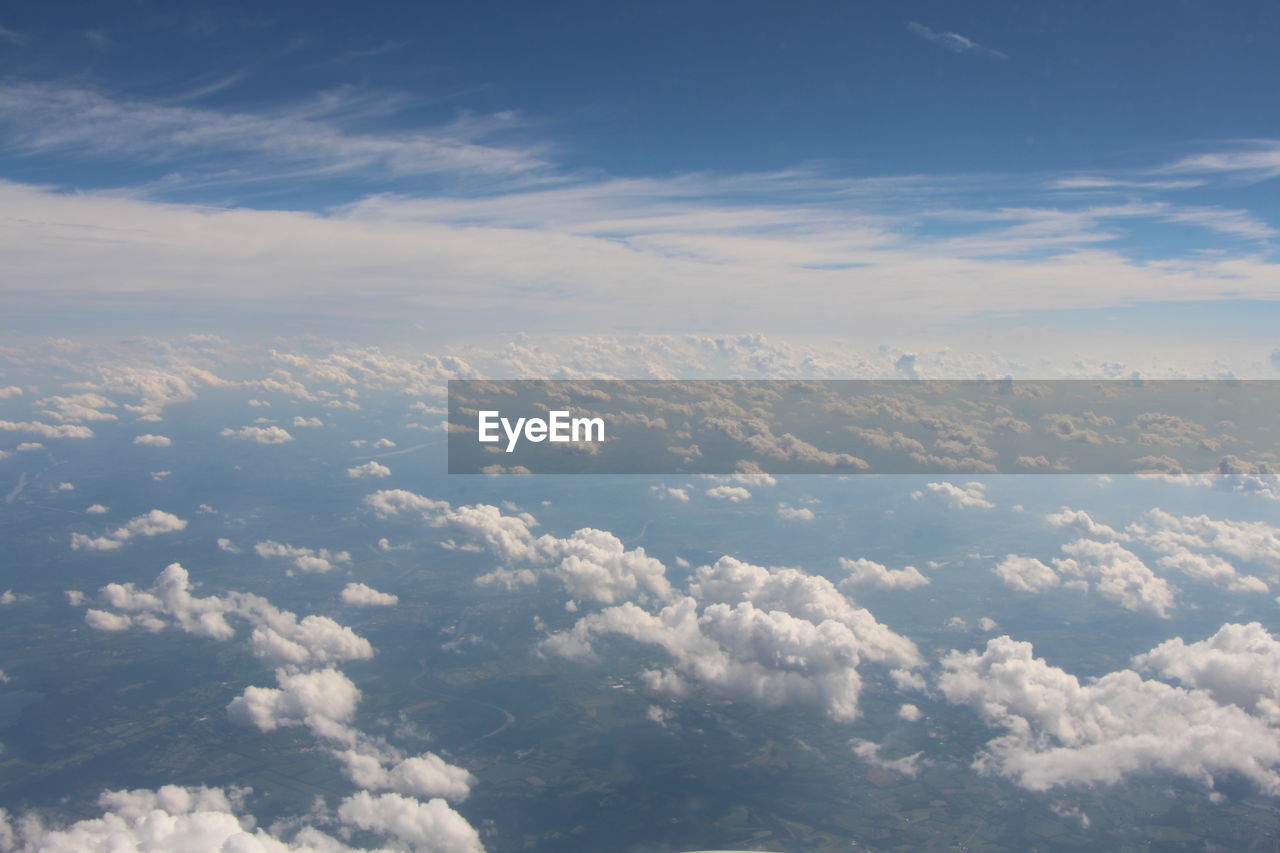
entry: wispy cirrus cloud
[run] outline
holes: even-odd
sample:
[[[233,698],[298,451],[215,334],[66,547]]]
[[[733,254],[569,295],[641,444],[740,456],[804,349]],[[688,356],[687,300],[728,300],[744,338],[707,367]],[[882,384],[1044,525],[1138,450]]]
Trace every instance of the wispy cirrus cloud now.
[[[993,59],[1008,59],[1006,55],[998,51],[984,46],[958,33],[939,31],[930,28],[917,22],[913,21],[907,24],[907,29],[920,38],[943,47],[955,53],[977,56]]]
[[[515,115],[508,112],[482,116],[468,115],[427,130],[371,133],[357,129],[373,119],[384,119],[404,106],[402,99],[343,89],[321,94],[307,102],[271,112],[229,112],[187,105],[114,97],[92,89],[55,83],[10,83],[0,87],[0,114],[8,150],[21,155],[63,155],[129,159],[157,165],[195,164],[198,172],[215,174],[224,182],[255,179],[257,169],[267,169],[273,177],[377,171],[389,175],[514,175],[541,169],[547,164],[535,148],[487,144],[484,140],[519,125]]]

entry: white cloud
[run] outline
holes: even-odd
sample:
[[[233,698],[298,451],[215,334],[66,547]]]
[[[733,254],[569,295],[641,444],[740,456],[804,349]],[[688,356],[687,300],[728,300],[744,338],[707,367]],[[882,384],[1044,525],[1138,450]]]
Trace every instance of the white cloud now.
[[[1221,703],[1232,704],[1267,720],[1274,726],[1280,726],[1280,642],[1257,622],[1246,624],[1226,624],[1208,639],[1189,644],[1176,637],[1135,658],[1134,665],[1139,669],[1152,670],[1167,678],[1175,679],[1188,687],[1205,690]]]
[[[1086,512],[1063,507],[1060,512],[1045,515],[1046,521],[1056,528],[1066,530],[1077,536],[1088,537],[1105,541],[1123,541],[1129,538],[1126,534],[1121,533],[1109,526],[1097,522]]]
[[[654,494],[660,499],[669,499],[681,502],[690,502],[690,497],[686,489],[682,488],[668,487],[664,485],[662,486],[652,486],[650,490]]]
[[[299,620],[295,614],[278,608],[260,596],[235,592],[220,596],[195,597],[188,572],[175,562],[164,569],[150,588],[141,590],[133,584],[110,583],[101,589],[98,599],[112,610],[92,609],[86,614],[86,624],[101,630],[124,630],[135,627],[154,632],[175,628],[184,632],[216,640],[230,640],[236,633],[227,617],[233,616],[251,625],[250,646],[255,656],[277,664],[296,667],[371,658],[374,650],[368,641],[328,617],[309,615]]]
[[[397,604],[399,600],[395,595],[381,592],[361,583],[348,583],[341,592],[341,598],[344,603],[361,606],[389,606]]]
[[[79,533],[73,533],[71,537],[71,547],[76,550],[112,550],[120,548],[129,540],[138,535],[149,537],[183,530],[187,527],[187,522],[173,514],[153,508],[149,513],[137,516],[122,526],[102,537],[92,537]]]
[[[394,100],[378,99],[352,91],[326,92],[323,97],[272,113],[231,113],[188,105],[117,98],[82,87],[50,83],[12,83],[0,88],[0,99],[13,146],[28,152],[90,151],[111,158],[125,154],[172,162],[190,157],[234,158],[240,173],[250,158],[281,174],[303,180],[316,176],[373,171],[385,175],[512,175],[539,168],[542,164],[531,150],[483,145],[477,138],[498,132],[514,123],[514,115],[507,113],[461,119],[425,132],[367,135],[346,128],[351,116],[371,111],[384,113],[399,106]],[[206,182],[210,176],[196,169],[196,182]]]
[[[1103,597],[1119,603],[1128,610],[1150,612],[1162,617],[1167,617],[1174,604],[1174,589],[1163,579],[1158,577],[1132,552],[1113,542],[1103,543],[1085,539],[1079,539],[1061,546],[1068,558],[1053,560],[1059,573],[1066,575],[1072,575],[1091,582],[1093,586]]]
[[[286,820],[265,830],[244,806],[251,789],[166,786],[153,790],[144,789],[105,791],[96,801],[100,814],[65,824],[52,824],[35,812],[22,813],[11,823],[6,811],[0,809],[0,842],[12,853],[77,853],[112,850],[257,853],[357,853],[368,848],[357,848],[316,828],[315,821],[334,822],[321,816]],[[337,823],[346,833],[353,829],[375,833],[391,843],[382,850],[413,850],[428,853],[484,853],[476,831],[441,799],[425,803],[395,794],[392,802],[360,792],[344,799],[337,809]]]
[[[152,434],[143,434],[135,437],[132,444],[154,447],[169,447],[172,443],[171,439],[165,436]]]
[[[916,667],[922,662],[915,644],[876,621],[868,611],[856,607],[827,580],[792,569],[770,569],[723,557],[715,565],[697,568],[689,593],[653,614],[630,602],[582,617],[570,630],[552,634],[544,643],[545,648],[568,658],[593,658],[597,653],[594,640],[603,635],[620,635],[661,649],[670,658],[671,666],[642,673],[642,679],[650,690],[681,696],[697,688],[770,707],[794,704],[816,706],[833,719],[846,720],[857,717],[861,678],[857,667],[866,660],[901,667]]]
[[[363,791],[347,798],[339,808],[338,813],[343,822],[361,829],[391,835],[423,853],[483,853],[484,849],[476,830],[442,800],[436,799],[425,803],[393,793],[375,796]]]
[[[506,515],[497,507],[486,505],[452,507],[448,502],[435,501],[401,490],[385,490],[366,497],[366,504],[385,517],[407,510],[420,511],[429,525],[451,529],[507,563],[528,566],[515,571],[503,567],[478,578],[478,583],[510,586],[535,582],[542,573],[558,579],[571,596],[589,598],[607,605],[631,597],[669,599],[672,593],[663,564],[640,549],[629,549],[611,532],[588,528],[578,530],[568,537],[535,536],[532,529],[538,523],[530,514]]]
[[[879,563],[863,558],[852,560],[841,557],[839,561],[840,567],[851,572],[850,576],[840,583],[848,586],[867,585],[884,589],[910,589],[929,584],[930,580],[911,565],[898,570],[892,570]]]
[[[1003,636],[990,640],[983,652],[951,652],[944,660],[938,686],[948,701],[972,708],[987,724],[1007,732],[989,742],[974,764],[980,771],[1007,776],[1028,789],[1041,791],[1068,785],[1116,784],[1132,776],[1168,772],[1212,785],[1217,778],[1237,773],[1255,782],[1267,795],[1280,795],[1280,736],[1269,720],[1239,705],[1217,699],[1227,693],[1262,704],[1256,686],[1266,678],[1244,673],[1232,666],[1217,679],[1218,694],[1206,689],[1174,687],[1160,681],[1146,680],[1133,670],[1116,670],[1086,684],[1063,670],[1034,657],[1031,645]],[[1216,652],[1241,662],[1256,654],[1256,661],[1268,660],[1272,650],[1243,651],[1237,644],[1241,634],[1234,631],[1194,646],[1167,644],[1138,659],[1155,668],[1167,667],[1197,684],[1201,665]]]
[[[81,439],[93,437],[94,433],[89,427],[65,424],[53,425],[41,422],[17,422],[0,420],[0,430],[32,433],[48,439],[59,438],[66,438]]]
[[[790,506],[784,503],[779,503],[777,510],[779,517],[785,520],[812,521],[816,517],[812,509],[805,507],[798,508]]]
[[[383,478],[391,475],[391,469],[375,461],[370,461],[364,464],[346,469],[347,476],[354,478]]]
[[[899,707],[898,717],[909,722],[915,722],[919,720],[922,715],[920,710],[915,704],[905,703]]]
[[[1029,592],[1038,592],[1060,584],[1061,579],[1055,570],[1038,559],[1009,554],[992,570],[1011,588]]]
[[[241,553],[241,549],[230,539],[224,537],[216,539],[216,543],[219,549],[233,554],[237,554]]]
[[[42,407],[39,413],[62,422],[72,422],[106,420],[114,421],[118,419],[116,415],[101,410],[107,408],[116,408],[117,404],[109,399],[95,393],[84,393],[66,397],[60,396],[52,396],[37,401],[35,406]]]
[[[334,668],[301,672],[276,671],[277,688],[249,686],[227,706],[228,716],[235,722],[252,726],[266,733],[287,726],[305,726],[318,736],[345,742],[355,737],[347,730],[354,719],[361,693],[351,680]]]
[[[1008,58],[1002,53],[985,47],[962,35],[952,32],[936,31],[928,27],[913,21],[907,25],[908,30],[922,39],[941,46],[955,53],[972,55],[995,59],[1004,59]]]
[[[296,428],[303,428],[320,427],[324,426],[324,422],[320,419],[316,417],[311,417],[295,416],[291,425]]]
[[[104,514],[108,512],[109,508],[101,504],[93,504],[86,508],[85,512],[91,514]]]
[[[251,426],[246,426],[239,429],[224,428],[220,433],[220,435],[263,444],[279,444],[294,440],[293,436],[286,430],[278,426],[263,427]]]
[[[750,499],[752,495],[750,491],[743,487],[722,485],[706,490],[706,496],[716,499],[727,500],[734,503],[741,502]]]
[[[350,748],[336,754],[345,763],[348,776],[357,787],[373,790],[388,790],[411,796],[439,797],[457,802],[467,799],[476,780],[473,774],[461,767],[450,764],[434,753],[395,759],[384,763],[377,756]]]
[[[917,491],[912,493],[912,497],[918,500],[927,494],[935,496],[941,500],[949,507],[958,509],[967,508],[984,508],[989,509],[996,506],[985,498],[985,485],[974,482],[967,483],[962,487],[948,482],[927,483],[927,491]]]
[[[351,553],[344,551],[332,552],[327,549],[314,549],[294,546],[269,540],[265,540],[254,544],[254,550],[260,557],[267,558],[275,557],[291,559],[296,567],[303,572],[323,573],[331,571],[339,565],[348,565],[351,561]]]
[[[1280,574],[1280,529],[1264,522],[1240,522],[1213,519],[1207,516],[1177,516],[1159,509],[1152,509],[1146,513],[1140,521],[1129,526],[1126,532],[1156,550],[1166,554],[1175,554],[1186,549],[1213,552],[1260,564]]]
[[[874,767],[890,770],[904,776],[911,778],[916,777],[919,771],[921,752],[890,760],[883,758],[880,754],[883,745],[860,739],[855,739],[851,744],[852,752]]]

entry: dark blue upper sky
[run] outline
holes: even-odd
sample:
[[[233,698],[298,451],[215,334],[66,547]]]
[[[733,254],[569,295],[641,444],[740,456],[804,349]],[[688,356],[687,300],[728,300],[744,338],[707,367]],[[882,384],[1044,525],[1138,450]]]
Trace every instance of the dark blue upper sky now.
[[[118,94],[154,99],[186,95],[214,83],[227,86],[198,100],[220,109],[246,109],[299,100],[342,85],[407,96],[406,108],[386,122],[436,120],[463,112],[515,111],[561,145],[560,162],[632,175],[699,170],[769,170],[811,160],[833,160],[857,175],[1103,168],[1170,159],[1205,140],[1268,137],[1280,132],[1274,81],[1280,78],[1279,5],[1261,2],[896,2],[704,0],[623,4],[558,0],[551,2],[419,3],[217,3],[75,3],[11,5],[0,20],[14,34],[3,46],[3,72],[13,80],[73,80]]]

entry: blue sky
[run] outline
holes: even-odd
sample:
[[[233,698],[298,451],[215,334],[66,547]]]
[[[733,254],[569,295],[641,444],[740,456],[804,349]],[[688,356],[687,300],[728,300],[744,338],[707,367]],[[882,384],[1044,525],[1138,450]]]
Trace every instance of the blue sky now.
[[[833,332],[852,324],[901,335],[981,327],[983,317],[1023,316],[1077,330],[1088,312],[1162,304],[1134,327],[1160,327],[1165,312],[1212,319],[1211,334],[1231,334],[1234,316],[1268,313],[1280,290],[1274,247],[1274,176],[1280,175],[1280,127],[1270,100],[1280,65],[1273,47],[1280,11],[1271,3],[1004,3],[700,2],[626,4],[555,2],[466,4],[212,4],[92,3],[10,7],[0,14],[0,173],[14,276],[6,286],[19,318],[73,318],[91,300],[95,317],[162,324],[188,312],[301,311],[487,329]]]

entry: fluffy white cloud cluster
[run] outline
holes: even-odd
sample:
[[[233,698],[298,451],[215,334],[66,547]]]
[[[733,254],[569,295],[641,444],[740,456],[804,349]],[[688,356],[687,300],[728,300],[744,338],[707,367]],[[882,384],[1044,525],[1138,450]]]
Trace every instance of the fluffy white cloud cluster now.
[[[1058,572],[1088,581],[1105,598],[1119,603],[1128,610],[1150,612],[1166,618],[1174,605],[1174,590],[1165,580],[1156,576],[1137,555],[1117,543],[1079,539],[1061,546],[1068,558],[1054,560]]]
[[[974,764],[980,771],[1001,774],[1034,791],[1076,784],[1112,784],[1132,775],[1171,772],[1212,786],[1215,777],[1236,773],[1250,779],[1270,795],[1280,794],[1280,731],[1274,725],[1278,679],[1276,641],[1258,626],[1226,626],[1209,640],[1189,645],[1173,640],[1134,660],[1136,665],[1176,677],[1188,686],[1180,687],[1144,677],[1130,669],[1113,672],[1087,683],[1033,655],[1032,645],[1003,636],[989,640],[984,651],[952,652],[943,661],[938,687],[949,702],[970,707],[988,724],[1007,732],[988,743]]]
[[[82,853],[86,851],[183,851],[189,853],[354,853],[366,848],[355,848],[306,821],[290,838],[258,826],[255,818],[244,810],[249,789],[166,786],[153,790],[141,789],[104,792],[97,801],[102,815],[56,826],[31,813],[12,820],[0,809],[0,845],[14,853]],[[383,836],[388,844],[381,850],[420,851],[427,853],[484,853],[477,832],[442,800],[421,801],[392,794],[375,797],[363,791],[343,799],[334,817],[320,819]]]
[[[887,759],[881,756],[882,745],[862,739],[855,739],[851,744],[853,753],[874,767],[889,770],[910,778],[917,776],[921,763],[921,751],[895,759]],[[908,716],[903,719],[915,719]],[[906,708],[915,706],[902,706]]]
[[[101,589],[99,599],[107,609],[91,608],[86,613],[86,624],[100,630],[117,631],[136,627],[153,632],[173,628],[199,636],[220,640],[232,639],[236,632],[226,617],[232,616],[242,619],[252,626],[250,641],[254,655],[272,663],[296,667],[372,657],[373,648],[366,639],[328,617],[309,615],[300,619],[293,613],[279,609],[263,598],[252,594],[233,592],[223,596],[195,597],[188,571],[174,562],[164,569],[150,588],[143,590],[132,584],[110,583]]]
[[[1127,534],[1163,555],[1159,560],[1160,564],[1237,591],[1266,591],[1268,585],[1262,579],[1242,574],[1221,555],[1263,566],[1274,575],[1280,575],[1280,528],[1261,522],[1242,522],[1212,519],[1207,516],[1177,516],[1157,508],[1147,512],[1142,519],[1126,528]]]
[[[92,537],[85,534],[73,533],[71,537],[71,547],[76,550],[111,550],[118,549],[135,536],[151,536],[180,531],[186,528],[188,522],[173,514],[153,508],[149,513],[137,516],[122,526],[102,537]]]
[[[381,592],[363,583],[348,583],[341,592],[341,599],[344,603],[359,606],[393,606],[399,602],[397,595]]]
[[[750,499],[752,494],[749,490],[740,486],[735,486],[721,485],[706,490],[706,495],[714,499],[725,500],[734,503],[738,503]]]
[[[275,425],[263,427],[249,425],[239,429],[225,428],[220,431],[220,435],[263,444],[280,444],[294,440],[293,436],[285,429]]]
[[[166,436],[153,434],[142,434],[135,437],[133,441],[135,445],[158,447],[168,447],[172,445],[171,439]]]
[[[259,556],[265,558],[275,557],[291,559],[296,567],[303,572],[323,573],[331,571],[339,565],[346,565],[351,563],[350,553],[345,551],[331,552],[327,549],[315,549],[293,546],[268,539],[254,544],[254,550]]]
[[[84,439],[93,437],[94,433],[89,427],[79,425],[65,424],[53,425],[41,422],[33,422],[27,421],[19,422],[0,420],[0,430],[15,432],[26,432],[35,434],[47,439],[60,438]]]
[[[972,508],[992,509],[995,505],[986,498],[986,488],[984,484],[976,482],[967,483],[962,487],[946,481],[927,483],[926,490],[912,492],[912,498],[918,500],[927,495],[931,495],[942,501],[948,507],[957,509]]]
[[[361,696],[359,689],[343,674],[332,667],[302,672],[279,669],[276,673],[277,687],[248,687],[227,706],[231,721],[269,732],[282,727],[305,727],[315,736],[332,745],[332,753],[343,765],[345,774],[358,787],[374,790],[388,790],[412,796],[440,797],[459,802],[468,798],[475,778],[468,770],[448,763],[433,753],[409,757],[382,741],[370,737],[352,725]]]
[[[618,635],[661,648],[672,660],[671,666],[642,674],[649,688],[675,695],[687,694],[694,684],[717,694],[770,706],[804,704],[818,707],[833,719],[848,720],[857,717],[861,678],[857,668],[864,660],[909,669],[922,663],[914,643],[876,621],[870,612],[856,607],[826,579],[788,568],[765,568],[724,556],[713,565],[698,567],[688,593],[654,614],[630,602],[583,617],[570,630],[551,635],[543,644],[551,651],[570,658],[595,657],[594,639],[602,635]]]
[[[105,420],[118,420],[117,416],[101,410],[118,407],[116,403],[101,395],[93,393],[82,393],[69,396],[50,396],[37,401],[35,405],[42,407],[39,413],[60,422],[75,422]]]
[[[347,474],[350,478],[383,478],[391,475],[391,469],[375,461],[370,461],[364,464],[345,469]]]
[[[609,604],[631,598],[644,599],[651,596],[660,600],[670,599],[673,593],[662,563],[646,554],[643,548],[629,549],[611,532],[588,528],[578,530],[568,537],[536,536],[532,529],[538,523],[530,514],[507,515],[492,505],[451,506],[448,502],[436,501],[402,490],[388,490],[366,496],[365,503],[385,518],[405,510],[420,512],[429,525],[448,528],[514,568],[503,568],[478,578],[479,583],[512,586],[535,582],[542,574],[557,578],[571,595]]]
[[[864,558],[853,560],[841,557],[838,562],[842,568],[851,572],[850,576],[841,582],[841,586],[852,586],[865,585],[885,589],[910,589],[929,584],[930,580],[913,566],[907,566],[902,569],[892,570],[881,564]]]
[[[1078,539],[1061,546],[1066,557],[1053,559],[1053,567],[1037,559],[1016,555],[1007,555],[993,570],[1009,587],[1028,592],[1039,592],[1060,584],[1085,589],[1094,588],[1099,594],[1131,611],[1152,613],[1167,618],[1175,603],[1175,590],[1167,581],[1155,575],[1137,555],[1115,542],[1101,542],[1090,539]]]
[[[1230,703],[1265,719],[1274,726],[1280,726],[1280,642],[1258,623],[1225,624],[1212,637],[1188,645],[1179,637],[1168,640],[1145,654],[1134,657],[1135,667],[1154,671],[1164,677],[1174,679],[1187,686],[1207,691],[1220,703]]]

